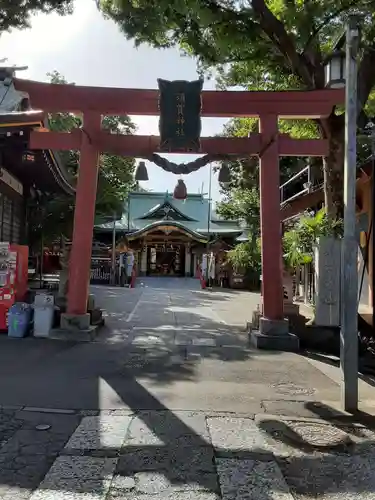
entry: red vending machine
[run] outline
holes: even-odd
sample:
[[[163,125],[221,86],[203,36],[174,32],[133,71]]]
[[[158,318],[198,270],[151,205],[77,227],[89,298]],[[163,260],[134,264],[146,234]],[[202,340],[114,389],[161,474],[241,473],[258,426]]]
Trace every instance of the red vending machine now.
[[[8,312],[11,306],[17,301],[24,301],[27,293],[28,285],[28,246],[12,245],[6,242],[0,242],[0,331],[6,331],[8,327]]]

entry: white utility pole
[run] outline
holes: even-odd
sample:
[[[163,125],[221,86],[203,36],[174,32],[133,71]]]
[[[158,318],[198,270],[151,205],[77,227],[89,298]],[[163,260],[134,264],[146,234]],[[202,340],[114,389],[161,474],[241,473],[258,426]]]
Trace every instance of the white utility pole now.
[[[357,119],[357,62],[359,42],[359,34],[358,19],[354,16],[349,18],[346,33],[346,85],[345,108],[345,152],[344,175],[344,235],[342,245],[341,276],[341,320],[340,355],[342,380],[341,389],[342,406],[347,411],[352,412],[358,410],[358,308],[357,304],[358,286],[358,244],[356,236],[356,183],[357,155],[356,151]]]

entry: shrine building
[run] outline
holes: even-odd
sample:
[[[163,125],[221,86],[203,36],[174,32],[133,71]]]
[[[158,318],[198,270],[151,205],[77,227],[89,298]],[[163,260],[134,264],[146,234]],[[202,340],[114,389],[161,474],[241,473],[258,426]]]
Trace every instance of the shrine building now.
[[[30,131],[42,129],[46,126],[44,113],[37,111],[2,111],[0,106],[0,241],[17,244],[31,244],[28,232],[28,223],[31,210],[35,210],[35,205],[38,199],[45,196],[53,196],[57,194],[62,194],[73,197],[75,193],[72,179],[56,151],[46,150],[31,150],[28,145]]]
[[[129,248],[134,254],[139,276],[158,276],[162,275],[177,276],[194,276],[198,264],[207,250],[213,251],[217,254],[231,248],[245,238],[243,231],[238,221],[223,220],[211,207],[210,201],[202,194],[188,194],[185,200],[176,200],[171,193],[153,192],[131,192],[125,204],[123,217],[116,224],[116,241],[125,240]],[[95,227],[95,240],[110,240],[114,230],[114,224],[110,222]]]

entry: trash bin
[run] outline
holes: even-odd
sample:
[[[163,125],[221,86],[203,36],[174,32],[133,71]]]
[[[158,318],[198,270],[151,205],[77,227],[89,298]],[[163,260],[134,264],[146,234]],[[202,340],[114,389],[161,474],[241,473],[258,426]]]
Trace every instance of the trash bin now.
[[[33,307],[34,311],[34,337],[41,337],[43,338],[48,337],[53,326],[54,318],[55,305],[54,300],[54,296],[51,294],[36,294]]]
[[[15,338],[21,338],[25,337],[28,333],[30,325],[31,317],[31,308],[29,304],[25,303],[16,303],[11,306],[8,315],[8,336]]]

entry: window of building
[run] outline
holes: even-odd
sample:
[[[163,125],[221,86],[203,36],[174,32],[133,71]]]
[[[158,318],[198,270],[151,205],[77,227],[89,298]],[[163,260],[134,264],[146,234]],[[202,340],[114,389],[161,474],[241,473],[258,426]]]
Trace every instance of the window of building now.
[[[11,199],[4,194],[0,193],[0,241],[19,244],[21,238],[22,216],[22,203]]]

